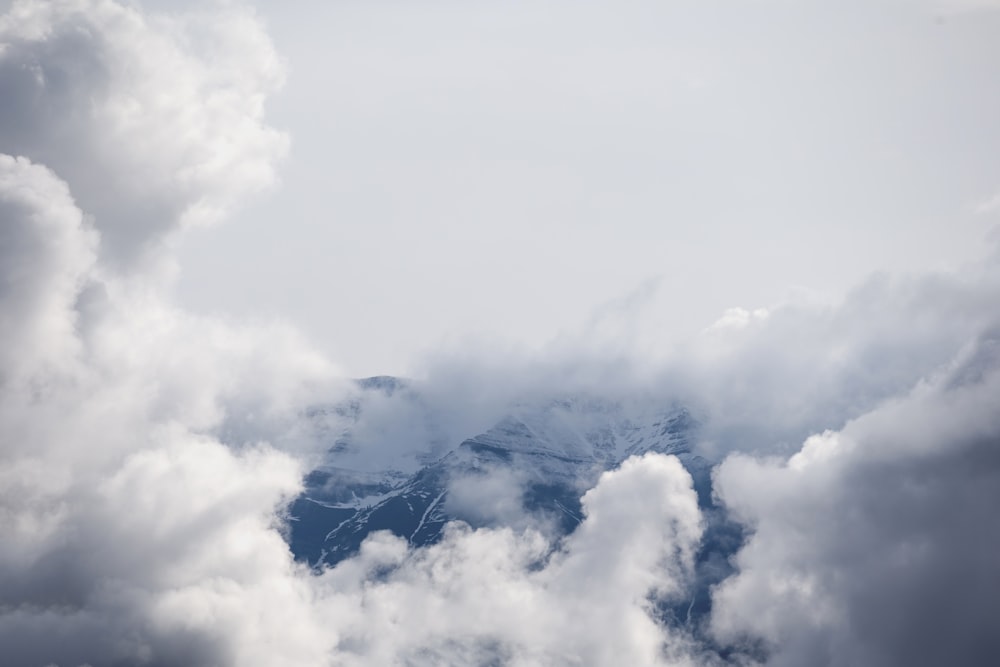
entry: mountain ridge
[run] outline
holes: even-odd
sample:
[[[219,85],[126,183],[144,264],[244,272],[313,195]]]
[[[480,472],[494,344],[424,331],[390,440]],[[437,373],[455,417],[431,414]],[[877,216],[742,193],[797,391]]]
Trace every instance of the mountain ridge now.
[[[366,536],[377,530],[389,530],[418,547],[437,541],[446,522],[460,520],[476,527],[509,524],[512,517],[546,526],[561,534],[571,532],[582,519],[580,499],[604,471],[616,468],[629,457],[652,451],[677,456],[692,475],[702,505],[710,504],[710,463],[691,451],[700,424],[688,408],[676,403],[660,408],[628,409],[622,402],[592,395],[567,396],[512,404],[491,428],[463,439],[455,447],[442,447],[440,441],[421,441],[434,433],[432,411],[423,404],[414,383],[389,376],[378,376],[355,381],[360,393],[336,405],[312,408],[305,414],[331,442],[325,463],[305,477],[305,492],[292,504],[290,542],[295,557],[314,566],[333,565],[356,552]],[[431,425],[424,433],[414,432],[403,458],[390,459],[382,469],[361,470],[340,465],[356,461],[365,448],[364,436],[378,431],[364,424],[366,399],[395,401],[417,413],[416,420]],[[477,483],[490,488],[477,499]],[[340,419],[340,428],[331,428],[330,415]],[[490,503],[505,506],[492,512]]]

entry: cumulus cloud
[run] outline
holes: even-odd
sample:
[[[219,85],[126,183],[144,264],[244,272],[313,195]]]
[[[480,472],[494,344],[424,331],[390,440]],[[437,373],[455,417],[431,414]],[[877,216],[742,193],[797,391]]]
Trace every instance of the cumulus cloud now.
[[[0,144],[7,153],[26,156],[49,167],[72,185],[73,196],[101,234],[101,255],[117,268],[145,268],[159,256],[149,251],[173,229],[216,219],[235,206],[245,194],[275,181],[274,163],[287,150],[286,136],[262,122],[264,98],[282,83],[282,66],[258,20],[249,11],[230,7],[177,16],[154,16],[112,0],[62,0],[55,2],[18,0],[0,20],[0,96],[4,101],[4,113],[0,117]]]
[[[239,10],[203,24],[210,34],[192,34],[184,20],[158,21],[114,2],[16,2],[0,21],[0,87],[4,101],[0,138],[0,154],[0,430],[3,434],[0,469],[0,636],[6,665],[208,664],[321,664],[326,634],[309,610],[310,591],[276,528],[275,509],[299,489],[303,463],[274,446],[305,455],[311,444],[288,424],[312,387],[329,382],[331,367],[282,326],[241,329],[182,313],[168,303],[155,282],[132,282],[120,276],[121,260],[150,259],[165,231],[188,224],[198,211],[223,210],[240,192],[269,180],[281,135],[257,124],[262,98],[274,81],[266,65],[273,56],[256,22]],[[191,56],[194,40],[211,38],[213,53],[205,62]]]
[[[0,231],[0,305],[4,314],[0,328],[0,382],[5,384],[22,380],[28,369],[54,364],[74,353],[75,301],[95,260],[97,236],[85,225],[81,211],[76,207],[65,184],[47,169],[22,158],[0,155],[0,217],[5,221]]]
[[[337,658],[347,664],[508,664],[677,665],[696,664],[693,642],[681,634],[669,632],[655,619],[654,602],[683,593],[701,530],[700,515],[689,475],[675,458],[655,454],[627,461],[619,470],[607,473],[582,501],[586,517],[581,527],[556,549],[540,534],[530,531],[519,533],[509,528],[473,531],[456,524],[442,542],[408,558],[404,541],[381,533],[366,541],[359,558],[345,562],[322,576],[325,582],[340,593],[329,601],[342,609]],[[380,570],[388,573],[378,579],[370,574]]]
[[[155,16],[110,0],[15,1],[0,21],[0,434],[0,638],[5,665],[123,665],[716,664],[746,645],[760,662],[777,665],[974,664],[997,652],[989,621],[998,615],[995,559],[1000,537],[990,513],[999,502],[1000,274],[995,259],[951,273],[873,277],[837,303],[788,302],[760,311],[732,310],[698,339],[675,350],[652,370],[639,359],[562,339],[539,355],[471,352],[432,363],[418,395],[402,402],[375,395],[355,436],[373,447],[350,454],[361,469],[392,464],[418,435],[429,457],[488,427],[514,403],[578,391],[620,398],[637,394],[644,405],[689,404],[705,417],[699,451],[718,462],[714,489],[727,511],[747,526],[751,536],[733,559],[738,571],[716,587],[706,629],[670,627],[661,608],[688,596],[706,526],[689,475],[675,458],[647,454],[605,474],[582,498],[584,520],[572,535],[556,540],[518,519],[516,474],[457,480],[449,503],[482,528],[455,523],[437,545],[417,550],[383,532],[369,537],[358,555],[318,574],[294,562],[282,537],[282,511],[330,442],[302,419],[304,408],[352,398],[332,367],[292,330],[279,324],[243,327],[182,312],[167,300],[163,284],[139,274],[170,261],[164,241],[173,231],[223,215],[247,193],[271,183],[287,139],[263,122],[263,101],[281,81],[281,64],[254,14],[235,5],[184,16]],[[631,322],[640,297],[622,311]]]
[[[294,414],[291,404],[330,374],[327,364],[303,348],[295,335],[279,330],[240,330],[181,314],[149,293],[102,277],[96,254],[97,236],[71,198],[66,184],[46,169],[23,158],[0,156],[0,196],[5,256],[0,269],[3,355],[0,377],[0,528],[6,536],[0,548],[0,634],[6,664],[241,664],[316,664],[318,642],[299,643],[298,632],[277,632],[291,614],[306,613],[309,594],[274,524],[274,509],[299,488],[302,463],[258,441],[268,435],[291,452],[304,453],[311,446],[287,426]],[[325,636],[307,614],[299,630]],[[254,437],[239,437],[232,422]]]
[[[1000,395],[1000,361],[996,329],[973,342],[950,366],[907,393],[850,422],[842,430],[814,435],[788,460],[760,460],[741,455],[730,458],[718,470],[717,489],[730,509],[755,529],[753,537],[737,557],[738,574],[717,589],[713,628],[724,638],[752,635],[765,639],[774,652],[768,665],[987,664],[999,648],[991,622],[1000,612],[994,555],[1000,543],[992,510],[1000,500],[1000,421],[996,397]]]

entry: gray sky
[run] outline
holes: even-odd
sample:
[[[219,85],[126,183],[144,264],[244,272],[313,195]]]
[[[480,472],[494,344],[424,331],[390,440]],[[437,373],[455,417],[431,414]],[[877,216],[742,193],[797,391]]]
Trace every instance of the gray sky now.
[[[641,313],[645,334],[663,344],[707,327],[729,307],[765,308],[804,292],[832,299],[871,272],[943,267],[978,256],[999,211],[975,212],[1000,190],[1000,13],[918,2],[817,3],[757,2],[434,2],[256,2],[288,70],[286,87],[269,102],[269,122],[291,134],[291,155],[281,169],[282,184],[223,225],[188,233],[180,249],[179,299],[195,311],[288,318],[352,374],[407,373],[425,351],[483,338],[533,347],[587,327],[606,305],[653,283]]]

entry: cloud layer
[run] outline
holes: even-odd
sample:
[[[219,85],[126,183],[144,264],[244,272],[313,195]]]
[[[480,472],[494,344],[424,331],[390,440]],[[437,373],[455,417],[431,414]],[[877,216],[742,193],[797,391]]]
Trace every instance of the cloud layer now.
[[[302,423],[302,410],[344,392],[333,366],[283,325],[240,326],[183,312],[170,303],[161,269],[171,263],[167,237],[186,226],[222,216],[248,194],[271,184],[287,138],[262,121],[263,101],[282,81],[280,62],[254,13],[237,6],[168,18],[109,0],[24,0],[0,19],[0,528],[0,640],[6,665],[110,665],[712,665],[731,660],[779,665],[984,664],[999,648],[990,631],[1000,600],[996,561],[1000,532],[990,513],[1000,502],[1000,275],[996,258],[949,273],[873,278],[835,304],[792,302],[762,312],[733,309],[701,337],[649,368],[628,353],[567,339],[538,355],[475,351],[431,362],[421,393],[445,423],[417,427],[419,411],[387,401],[371,412],[368,463],[375,467],[403,455],[412,431],[444,441],[490,425],[514,401],[577,391],[689,404],[706,419],[701,452],[717,461],[716,494],[751,535],[734,560],[739,571],[714,590],[712,617],[695,635],[667,626],[655,612],[689,588],[704,525],[690,476],[674,458],[648,454],[604,475],[583,498],[584,522],[565,540],[554,540],[509,517],[505,479],[493,479],[491,529],[452,525],[441,544],[417,551],[388,534],[374,534],[356,557],[317,574],[294,562],[282,537],[282,511],[328,443]]]

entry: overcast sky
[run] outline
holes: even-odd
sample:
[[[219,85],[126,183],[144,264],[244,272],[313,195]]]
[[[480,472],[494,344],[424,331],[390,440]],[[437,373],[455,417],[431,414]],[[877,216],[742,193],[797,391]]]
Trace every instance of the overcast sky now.
[[[424,352],[483,337],[532,348],[590,326],[608,304],[644,292],[640,316],[646,336],[662,345],[707,327],[731,307],[766,308],[803,294],[833,300],[872,271],[941,268],[981,256],[988,233],[1000,216],[1000,150],[1000,13],[957,2],[621,2],[271,2],[254,2],[287,69],[286,84],[267,102],[267,121],[290,134],[291,152],[278,169],[280,186],[252,200],[224,225],[189,232],[180,243],[179,301],[199,312],[290,319],[351,375],[413,372]]]
[[[1000,3],[985,0],[665,2],[263,2],[0,0],[0,644],[4,666],[298,667],[471,664],[718,667],[727,664],[803,667],[986,665],[996,661],[1000,612],[1000,245]],[[358,470],[392,465],[430,443],[443,452],[498,423],[518,405],[548,405],[567,396],[690,408],[700,422],[693,448],[710,463],[718,508],[748,531],[699,628],[663,625],[649,605],[695,585],[692,568],[708,517],[678,459],[658,454],[629,459],[581,497],[582,524],[563,540],[520,523],[475,529],[455,523],[428,549],[381,531],[336,567],[314,571],[294,560],[282,533],[305,476],[330,457],[332,431],[308,415],[337,402],[358,419]],[[412,372],[408,389],[362,408],[350,376]]]

